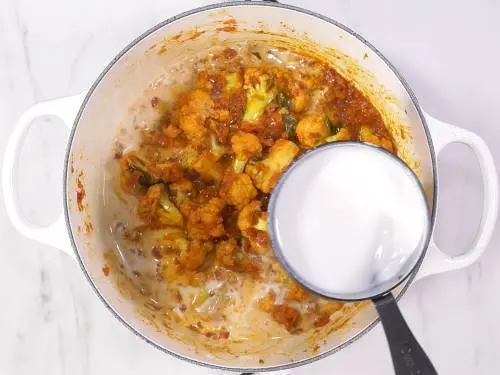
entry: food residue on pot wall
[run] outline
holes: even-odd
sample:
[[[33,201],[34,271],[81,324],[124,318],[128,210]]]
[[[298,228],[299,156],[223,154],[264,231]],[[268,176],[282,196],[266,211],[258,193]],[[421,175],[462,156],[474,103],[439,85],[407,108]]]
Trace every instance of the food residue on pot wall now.
[[[107,277],[108,277],[110,272],[110,267],[107,265],[106,265],[102,268],[103,274]]]
[[[211,27],[207,25],[199,25],[193,29],[187,29],[179,32],[169,37],[165,37],[148,47],[147,52],[155,52],[160,55],[164,54],[172,47],[171,43],[179,44],[194,40],[208,32],[234,32],[238,31],[238,24],[235,18],[231,18],[216,22],[217,27]]]
[[[224,26],[217,28],[216,27],[216,31],[234,32],[237,31],[237,21],[233,18],[221,22]]]
[[[85,223],[85,232],[88,236],[89,235],[93,232],[93,227],[92,223],[88,220],[86,220]]]
[[[77,176],[76,181],[76,191],[77,205],[78,211],[83,213],[84,217],[83,222],[84,231],[86,235],[91,235],[94,229],[87,207],[88,206],[85,201],[86,199],[86,191],[84,187],[84,175],[83,171],[80,171]],[[78,225],[78,232],[81,233],[81,227],[82,226]],[[72,162],[71,167],[72,173],[74,173],[74,168]]]
[[[80,172],[77,177],[76,182],[77,192],[77,203],[78,209],[81,213],[84,209],[84,201],[83,203],[86,193],[83,184],[82,179],[83,181],[83,171],[80,171]]]
[[[206,31],[201,31],[196,29],[191,31],[185,32],[181,32],[173,36],[171,39],[172,40],[180,42],[183,42],[195,39],[200,36],[204,34]]]

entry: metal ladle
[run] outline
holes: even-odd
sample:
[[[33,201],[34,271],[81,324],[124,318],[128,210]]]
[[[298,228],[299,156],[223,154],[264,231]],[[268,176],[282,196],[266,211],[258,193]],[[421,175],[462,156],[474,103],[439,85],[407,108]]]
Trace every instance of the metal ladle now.
[[[391,291],[406,280],[420,263],[424,256],[431,237],[431,221],[426,196],[418,178],[404,162],[383,149],[372,145],[355,142],[334,142],[312,149],[296,160],[281,177],[272,193],[268,209],[268,228],[274,253],[284,268],[300,285],[322,297],[342,301],[372,300],[381,319],[389,345],[395,372],[399,375],[432,375],[437,373],[428,357],[411,332],[400,311]],[[368,196],[360,195],[360,183]],[[324,195],[331,189],[331,195]]]

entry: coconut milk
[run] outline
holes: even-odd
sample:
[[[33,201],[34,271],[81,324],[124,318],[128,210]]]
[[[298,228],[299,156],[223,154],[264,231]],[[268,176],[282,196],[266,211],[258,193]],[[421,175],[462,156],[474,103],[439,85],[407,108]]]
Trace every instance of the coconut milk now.
[[[291,168],[277,190],[272,218],[275,229],[275,238],[282,254],[291,269],[310,286],[331,295],[335,295],[342,299],[361,298],[376,294],[391,288],[412,269],[422,253],[429,229],[429,215],[424,194],[416,178],[406,166],[395,158],[376,148],[353,143],[346,143],[318,149],[306,156]]]

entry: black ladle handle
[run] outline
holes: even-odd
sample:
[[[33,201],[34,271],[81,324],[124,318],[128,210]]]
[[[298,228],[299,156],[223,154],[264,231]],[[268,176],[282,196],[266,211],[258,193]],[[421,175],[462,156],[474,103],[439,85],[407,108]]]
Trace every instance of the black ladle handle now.
[[[388,342],[396,375],[437,375],[437,372],[426,354],[413,335],[402,315],[396,301],[390,292],[388,294],[373,300],[382,323]]]

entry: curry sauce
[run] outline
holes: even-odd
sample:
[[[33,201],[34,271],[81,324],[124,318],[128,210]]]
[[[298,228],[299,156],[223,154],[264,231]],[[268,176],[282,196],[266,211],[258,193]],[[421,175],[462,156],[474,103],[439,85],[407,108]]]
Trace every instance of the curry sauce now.
[[[116,155],[120,170],[119,185],[122,193],[136,201],[135,215],[141,225],[121,225],[117,232],[127,257],[140,257],[148,266],[132,271],[142,294],[149,297],[149,307],[158,316],[186,327],[212,340],[246,340],[264,330],[271,332],[276,329],[279,335],[296,334],[325,326],[345,305],[314,296],[292,281],[273,255],[267,230],[267,205],[270,195],[280,176],[293,161],[307,150],[325,143],[346,140],[357,140],[378,145],[393,153],[397,150],[380,114],[364,95],[325,62],[279,48],[269,49],[248,45],[238,48],[227,48],[199,62],[190,85],[169,101],[157,96],[149,97],[148,104],[158,115],[156,120],[139,129],[141,141],[139,145]],[[264,321],[263,325],[252,324],[251,319]]]

